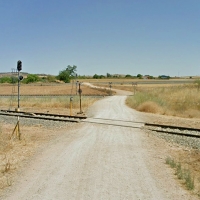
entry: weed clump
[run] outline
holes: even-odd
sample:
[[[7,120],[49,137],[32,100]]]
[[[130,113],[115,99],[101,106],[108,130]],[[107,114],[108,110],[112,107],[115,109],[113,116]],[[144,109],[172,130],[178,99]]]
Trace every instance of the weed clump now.
[[[183,180],[185,185],[188,190],[193,190],[195,186],[194,183],[194,176],[193,178],[189,169],[186,169],[181,166],[181,163],[178,163],[173,159],[169,157],[167,157],[166,160],[166,164],[170,165],[170,167],[175,168],[175,175],[177,175],[178,179]]]

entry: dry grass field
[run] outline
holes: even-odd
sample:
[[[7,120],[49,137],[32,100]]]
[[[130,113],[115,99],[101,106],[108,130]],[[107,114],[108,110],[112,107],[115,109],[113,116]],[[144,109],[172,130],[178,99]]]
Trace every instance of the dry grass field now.
[[[178,85],[161,87],[161,86],[157,87],[157,86],[142,87],[140,86],[136,88],[136,92],[134,96],[135,97],[129,97],[127,100],[127,104],[131,107],[139,111],[146,112],[156,113],[164,115],[169,115],[190,118],[200,118],[200,92],[197,87],[197,86],[193,84],[185,85]]]
[[[41,111],[53,113],[64,114],[69,114],[70,102],[70,97],[73,96],[73,104],[72,102],[73,110],[73,114],[76,114],[79,108],[80,103],[79,99],[80,99],[78,94],[77,89],[75,84],[51,84],[47,85],[43,84],[37,84],[31,85],[20,84],[20,109],[24,111],[33,111],[31,112]],[[0,97],[0,109],[12,109],[16,108],[18,103],[17,92],[17,84],[14,88],[13,85],[5,84],[0,85],[0,95],[9,95],[6,97]],[[92,103],[98,99],[98,96],[105,96],[109,94],[109,90],[103,89],[96,89],[81,85],[82,95],[82,107],[83,111],[87,109]],[[11,99],[12,90],[15,96]],[[42,97],[38,97],[37,95],[47,95]],[[91,97],[89,96],[97,96],[97,98]],[[26,94],[28,96],[22,96]],[[62,96],[55,96],[60,95]]]
[[[78,89],[75,84],[41,84],[37,83],[39,84],[21,84],[20,87],[20,94],[23,95],[76,95],[76,89]],[[106,95],[109,93],[105,90],[99,90],[87,87],[88,86],[81,85],[82,93],[82,95]],[[12,84],[1,84],[0,87],[0,95],[11,95],[13,90],[17,95],[17,86],[16,84],[14,88]]]

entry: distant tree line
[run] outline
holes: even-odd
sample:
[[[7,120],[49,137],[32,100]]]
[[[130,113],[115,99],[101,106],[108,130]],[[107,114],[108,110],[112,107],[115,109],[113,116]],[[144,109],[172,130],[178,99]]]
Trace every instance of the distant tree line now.
[[[37,82],[49,83],[50,82],[56,82],[60,81],[65,83],[69,83],[71,80],[76,79],[82,79],[89,78],[98,79],[113,78],[117,78],[136,79],[156,79],[153,76],[147,75],[138,74],[135,76],[128,74],[124,75],[116,74],[112,74],[108,73],[105,75],[101,75],[95,74],[92,76],[88,76],[82,75],[84,76],[77,75],[77,67],[76,65],[70,66],[72,65],[68,65],[65,69],[61,70],[57,76],[50,75],[44,76],[46,75],[41,75],[41,76],[34,74],[28,74],[21,82],[25,84]],[[17,83],[18,81],[18,77],[14,76],[8,77],[9,76],[5,76],[0,78],[0,83]],[[163,75],[156,77],[156,78],[163,79],[167,79],[171,78],[168,76]]]

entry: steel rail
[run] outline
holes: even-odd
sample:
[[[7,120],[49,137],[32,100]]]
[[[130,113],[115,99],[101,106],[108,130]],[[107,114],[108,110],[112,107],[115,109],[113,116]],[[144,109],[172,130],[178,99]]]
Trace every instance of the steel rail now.
[[[70,122],[74,122],[78,123],[79,121],[80,120],[72,119],[61,118],[45,117],[39,116],[29,115],[25,115],[15,112],[17,113],[0,113],[0,115],[10,116],[14,116],[18,117],[19,115],[19,117],[28,118],[37,119],[48,120],[57,121]]]
[[[200,133],[200,129],[196,128],[185,127],[179,126],[166,125],[162,124],[147,123],[143,124],[146,126],[152,126],[164,128],[177,129],[182,130],[195,131],[199,131]]]
[[[184,136],[196,138],[200,138],[200,135],[191,134],[185,133],[173,132],[161,130],[149,129],[147,130],[149,130],[158,132],[170,134],[175,135]]]
[[[160,127],[164,129],[169,128],[167,129],[172,129],[177,130],[177,129],[181,131],[191,131],[200,132],[200,129],[196,128],[184,127],[168,125],[158,124],[145,123],[144,125],[147,126]],[[196,138],[200,138],[200,133],[199,135],[195,134],[187,133],[179,132],[167,130],[159,130],[148,128],[147,130],[163,133],[165,133],[175,135],[190,137]]]
[[[21,111],[17,112],[17,111],[4,110],[0,110],[1,112],[10,113],[15,113],[27,115],[34,115],[38,116],[38,115],[42,116],[57,117],[69,118],[80,119],[85,119],[88,117],[84,116],[75,116],[67,115],[53,114],[47,113],[31,112],[25,112]]]

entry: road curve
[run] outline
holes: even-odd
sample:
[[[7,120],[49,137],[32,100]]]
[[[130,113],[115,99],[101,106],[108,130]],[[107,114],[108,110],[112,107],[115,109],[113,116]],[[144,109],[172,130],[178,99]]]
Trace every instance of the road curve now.
[[[147,137],[143,131],[139,128],[143,123],[135,123],[133,124],[127,121],[132,121],[143,122],[135,111],[125,106],[124,102],[127,96],[111,96],[96,102],[90,109],[88,113],[89,117],[95,117],[95,122],[88,119],[81,123],[77,129],[73,130],[66,130],[62,135],[52,142],[39,154],[34,158],[29,166],[10,190],[4,200],[11,200],[61,200],[65,199],[104,200],[110,199],[117,200],[125,199],[136,200],[146,200],[150,199],[154,200],[181,199],[196,199],[189,196],[187,192],[179,186],[177,184],[173,177],[168,175],[167,166],[161,161],[156,160],[152,157],[151,150],[145,142]],[[114,119],[114,121],[109,121],[107,125],[99,118]],[[166,170],[166,176],[163,178],[163,170]]]

